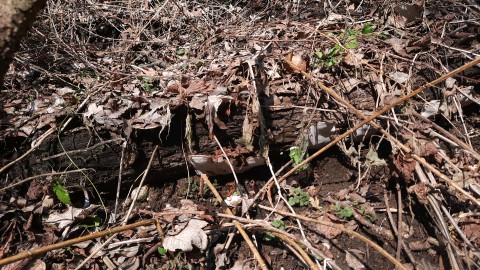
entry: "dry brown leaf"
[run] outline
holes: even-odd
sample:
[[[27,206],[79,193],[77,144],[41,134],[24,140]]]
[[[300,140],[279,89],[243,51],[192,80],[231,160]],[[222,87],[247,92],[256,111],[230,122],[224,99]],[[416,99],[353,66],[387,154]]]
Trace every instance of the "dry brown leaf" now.
[[[191,219],[184,228],[181,228],[179,232],[171,232],[164,238],[163,242],[163,246],[166,250],[173,251],[180,250],[185,252],[192,251],[194,246],[201,250],[205,250],[207,246],[208,242],[208,237],[202,228],[208,225],[207,221],[196,219]]]
[[[480,219],[473,217],[468,217],[460,219],[459,224],[460,227],[468,239],[476,243],[477,245],[480,244]]]
[[[419,201],[421,203],[425,205],[429,204],[428,203],[428,201],[427,196],[430,190],[430,188],[424,183],[418,183],[408,188],[408,192],[416,194],[417,198]]]
[[[341,230],[330,226],[324,225],[317,223],[316,228],[326,237],[330,239],[332,239],[340,235],[342,232]],[[326,215],[324,215],[319,218],[320,221],[330,222],[331,223],[336,223]]]
[[[357,258],[360,258],[364,256],[364,254],[362,251],[354,249],[351,249],[346,251],[346,261],[349,266],[354,270],[361,270],[365,269],[365,265]]]
[[[401,154],[402,153],[398,153],[394,155],[393,162],[394,167],[397,171],[393,171],[398,175],[396,176],[404,178],[407,182],[411,180],[413,172],[417,163],[415,160],[407,155]]]

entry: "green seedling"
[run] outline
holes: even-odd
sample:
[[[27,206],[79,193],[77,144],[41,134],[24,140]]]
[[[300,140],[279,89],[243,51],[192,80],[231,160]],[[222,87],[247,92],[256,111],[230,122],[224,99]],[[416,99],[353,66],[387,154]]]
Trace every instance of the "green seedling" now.
[[[361,31],[354,29],[347,29],[342,31],[337,37],[340,41],[342,45],[338,44],[333,45],[325,54],[319,50],[315,52],[317,59],[319,64],[328,67],[332,67],[341,62],[346,54],[348,49],[358,49],[361,35],[365,38],[369,38],[380,35],[374,34],[375,24],[367,23],[362,27]]]
[[[167,251],[166,249],[162,247],[158,247],[157,250],[160,255],[166,255]]]
[[[101,218],[100,218],[97,216],[90,216],[86,218],[77,226],[84,228],[91,228],[100,226],[102,222]]]
[[[185,55],[186,51],[184,48],[181,48],[177,50],[176,54],[179,56],[181,56]]]
[[[57,180],[56,179],[53,183],[53,190],[57,197],[60,201],[61,202],[67,205],[71,205],[71,202],[70,197],[68,192],[62,184]]]
[[[285,230],[286,228],[285,224],[284,224],[283,220],[278,219],[271,221],[271,225],[276,228],[281,230]]]
[[[338,218],[345,220],[351,219],[353,216],[353,212],[352,208],[348,207],[348,206],[343,208],[343,209],[338,205],[334,205],[333,208],[334,211]]]
[[[290,150],[289,157],[291,158],[292,162],[292,166],[294,167],[301,163],[305,158],[307,155],[306,149],[302,149],[299,147],[293,146],[295,147],[291,147]],[[308,164],[306,164],[298,169],[299,171],[308,168]]]
[[[199,189],[199,184],[191,178],[189,176],[188,181],[187,188],[188,189],[184,190],[183,195],[187,197],[185,198],[189,198],[191,193],[193,194],[198,193]]]
[[[294,188],[291,190],[292,194],[288,199],[288,203],[292,206],[297,206],[295,205],[302,206],[308,206],[310,198],[310,195],[299,188]]]
[[[376,220],[376,216],[375,213],[367,213],[367,209],[365,205],[362,205],[360,209],[360,213],[368,220],[371,222],[374,222]]]
[[[152,78],[144,77],[142,79],[142,87],[146,92],[151,93],[154,91],[153,82]]]
[[[371,23],[367,23],[363,26],[362,30],[362,34],[364,34],[364,35],[373,33],[374,31],[375,26]]]
[[[286,228],[286,227],[283,221],[279,219],[278,219],[271,221],[271,225],[276,228],[281,230],[285,230]],[[268,241],[272,241],[277,238],[272,234],[267,232],[265,235],[264,240]]]

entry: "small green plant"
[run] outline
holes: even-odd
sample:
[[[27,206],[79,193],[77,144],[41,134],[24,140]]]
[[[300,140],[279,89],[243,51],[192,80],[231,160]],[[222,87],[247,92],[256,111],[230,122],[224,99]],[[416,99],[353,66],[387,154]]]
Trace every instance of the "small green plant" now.
[[[71,205],[71,202],[69,194],[65,187],[57,180],[56,179],[53,183],[53,190],[57,197],[60,201],[61,202],[67,205]]]
[[[179,56],[181,56],[185,55],[186,51],[184,48],[181,48],[177,50],[176,54]]]
[[[92,228],[100,226],[102,222],[101,218],[97,216],[89,216],[83,220],[78,226],[84,228]]]
[[[367,23],[363,26],[362,30],[362,34],[367,35],[373,33],[375,27],[374,24],[370,23]]]
[[[365,205],[362,205],[360,209],[360,213],[368,220],[371,222],[374,222],[375,221],[377,217],[376,217],[375,213],[368,213],[367,209]]]
[[[305,147],[305,149],[301,149],[300,147],[294,146],[295,147],[291,147],[290,150],[289,157],[291,158],[292,162],[292,166],[294,167],[301,163],[307,156],[307,152]],[[298,171],[307,169],[308,168],[308,164],[306,164],[304,165],[298,169]]]
[[[191,192],[191,193],[195,193],[199,191],[199,187],[198,183],[191,178],[189,178],[188,183],[189,190],[186,191],[187,194]]]
[[[315,54],[320,65],[328,67],[332,67],[337,64],[341,62],[346,54],[347,53],[345,49],[358,49],[360,41],[360,36],[363,36],[365,38],[370,38],[375,36],[374,31],[375,25],[370,23],[366,23],[360,31],[355,29],[348,29],[344,30],[339,34],[337,38],[341,43],[343,45],[336,44],[325,53],[319,50],[316,51]]]
[[[294,188],[292,189],[291,190],[292,195],[288,198],[288,202],[291,206],[295,206],[297,205],[302,206],[306,206],[309,204],[310,196],[309,194],[303,191],[299,188]]]
[[[151,78],[147,77],[143,77],[142,80],[142,87],[146,92],[151,93],[154,91],[153,82],[153,80]]]
[[[271,221],[271,225],[276,228],[281,230],[285,230],[286,228],[286,227],[283,221],[279,219],[278,219]],[[275,236],[271,233],[267,232],[264,237],[264,240],[268,241],[272,241],[277,238]]]
[[[335,205],[334,204],[333,209],[338,218],[345,220],[349,219],[353,217],[353,212],[352,208],[348,207],[348,206],[343,208],[339,205]]]
[[[285,224],[284,224],[283,220],[278,219],[271,221],[271,225],[276,228],[281,230],[285,230],[286,228]]]
[[[167,254],[167,250],[166,249],[162,247],[158,247],[157,250],[160,255],[166,255]]]

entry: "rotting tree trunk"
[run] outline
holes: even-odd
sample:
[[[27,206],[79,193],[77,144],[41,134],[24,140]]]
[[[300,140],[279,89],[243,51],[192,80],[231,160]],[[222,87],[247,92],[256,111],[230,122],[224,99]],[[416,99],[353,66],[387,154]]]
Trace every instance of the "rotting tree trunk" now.
[[[38,12],[44,7],[46,0],[2,0],[0,6],[0,88],[3,87],[4,76],[8,70],[9,66],[13,59],[13,55],[17,50],[21,40],[26,34],[28,30],[32,25]]]
[[[213,168],[199,168],[210,174],[228,174],[230,170],[227,163],[217,164],[223,157],[212,135],[217,138],[239,171],[244,171],[248,166],[249,160],[260,161],[259,146],[260,128],[257,126],[253,133],[252,148],[248,150],[244,138],[245,118],[254,126],[259,116],[253,113],[251,104],[247,102],[248,98],[236,97],[236,101],[222,103],[217,109],[217,120],[213,120],[212,134],[204,111],[192,109],[191,102],[179,101],[177,105],[168,98],[158,98],[158,100],[169,102],[169,114],[171,115],[168,126],[162,130],[161,126],[149,129],[137,128],[132,131],[124,154],[122,176],[126,189],[144,171],[156,143],[160,146],[152,165],[147,181],[153,182],[173,180],[186,176],[188,168],[193,169],[192,161],[211,157],[210,164]],[[90,130],[82,125],[82,121],[76,121],[77,126],[69,128],[61,137],[61,145],[56,135],[46,142],[27,159],[14,166],[8,173],[14,178],[21,179],[51,171],[65,171],[73,168],[71,161],[80,168],[95,169],[90,174],[93,181],[99,186],[111,187],[117,180],[121,161],[122,151],[119,140],[97,148],[70,154],[70,158],[61,154],[65,151],[83,150],[100,143],[104,140],[114,139],[118,133],[111,132],[105,125],[116,119],[111,119],[103,125],[93,123]],[[296,143],[303,131],[311,136],[316,135],[310,131],[312,127],[325,126],[331,130],[335,122],[338,128],[343,119],[339,119],[337,114],[304,109],[304,107],[314,108],[316,103],[305,95],[298,95],[294,89],[285,89],[281,92],[260,97],[261,111],[265,118],[266,140],[269,146],[272,160],[288,158],[288,148]],[[185,138],[188,114],[190,118],[191,142]],[[78,182],[81,174],[67,176],[71,181]],[[312,138],[309,142],[310,146],[325,144]],[[15,159],[15,154],[3,156],[11,160]],[[8,160],[0,158],[1,163],[5,164]],[[303,104],[301,108],[292,104]],[[3,153],[16,152],[12,149]],[[283,157],[278,155],[284,151]],[[117,128],[122,129],[121,123]],[[108,99],[113,102],[115,98]]]

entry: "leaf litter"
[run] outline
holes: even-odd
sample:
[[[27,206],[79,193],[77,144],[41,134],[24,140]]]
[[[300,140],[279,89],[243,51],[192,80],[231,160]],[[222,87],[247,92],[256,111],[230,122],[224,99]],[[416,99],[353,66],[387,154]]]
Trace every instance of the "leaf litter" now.
[[[417,1],[413,3],[329,2],[307,1],[301,4],[288,2],[236,1],[232,3],[169,1],[89,2],[62,3],[51,1],[20,50],[7,78],[7,91],[2,90],[1,131],[4,153],[1,164],[14,160],[18,150],[6,142],[25,141],[18,149],[24,150],[49,127],[63,129],[64,122],[76,121],[66,132],[84,129],[99,139],[119,138],[128,141],[127,160],[119,156],[117,164],[125,164],[127,170],[136,166],[145,132],[153,132],[162,148],[170,146],[173,138],[183,141],[174,151],[183,151],[188,165],[198,173],[218,177],[233,173],[246,173],[254,167],[264,168],[274,160],[276,170],[288,159],[288,150],[301,142],[311,153],[329,143],[360,120],[301,74],[307,72],[339,93],[366,116],[394,102],[412,90],[477,57],[480,52],[476,20],[480,12],[475,6],[446,0],[440,2],[452,8],[443,9],[431,1]],[[262,254],[273,269],[307,267],[309,258],[332,269],[392,268],[384,254],[361,246],[360,238],[345,239],[348,230],[359,231],[376,241],[406,267],[474,268],[479,266],[477,208],[474,201],[438,178],[431,172],[436,169],[478,199],[478,127],[478,65],[411,99],[375,120],[412,151],[407,151],[383,137],[369,124],[344,140],[337,151],[350,163],[344,172],[340,163],[328,168],[318,159],[266,193],[276,202],[283,196],[294,198],[295,206],[279,204],[279,210],[317,219],[315,225],[257,208],[266,201],[252,198],[260,193],[261,175],[245,176],[245,186],[229,186],[225,176],[219,186],[229,207],[248,220],[238,220],[264,249]],[[160,215],[163,222],[125,231],[89,262],[90,268],[105,269],[112,266],[133,269],[189,267],[227,269],[248,268],[256,264],[249,247],[236,234],[228,234],[231,219],[216,217],[221,207],[211,200],[211,194],[196,177],[188,177],[188,202],[179,187],[167,196],[167,187],[151,187],[139,204]],[[70,205],[66,193],[71,187],[53,190],[51,177],[25,184],[22,189],[8,189],[0,198],[0,225],[4,232],[1,242],[0,259],[27,250],[89,233],[96,233],[116,224],[96,209],[85,214],[85,208]],[[46,255],[31,263],[30,267],[71,269],[100,246],[100,239],[73,246],[73,256],[64,252]],[[306,248],[306,257],[292,244],[279,238],[263,239],[274,229],[269,225],[273,218],[282,220],[288,225],[283,233]],[[6,187],[14,179],[21,179],[45,172],[46,168],[30,171],[21,170],[31,165],[19,161],[18,166],[1,175]],[[415,118],[412,110],[448,129],[446,133]],[[68,165],[48,164],[58,172],[83,163],[70,157]],[[150,253],[140,260],[141,253],[160,244],[169,252],[162,254]],[[103,221],[88,228],[78,225],[94,215]],[[65,176],[61,179],[76,184],[85,180],[83,175]],[[118,173],[110,173],[109,186],[104,192],[114,196],[113,180]],[[419,163],[414,156],[425,159],[432,168]],[[151,214],[136,214],[131,222]],[[222,146],[214,144],[214,136],[220,137]],[[297,156],[296,165],[308,156]],[[48,149],[41,149],[45,155],[51,155]],[[58,258],[69,259],[59,265]],[[73,192],[72,203],[79,201]],[[102,151],[91,154],[97,159]]]

